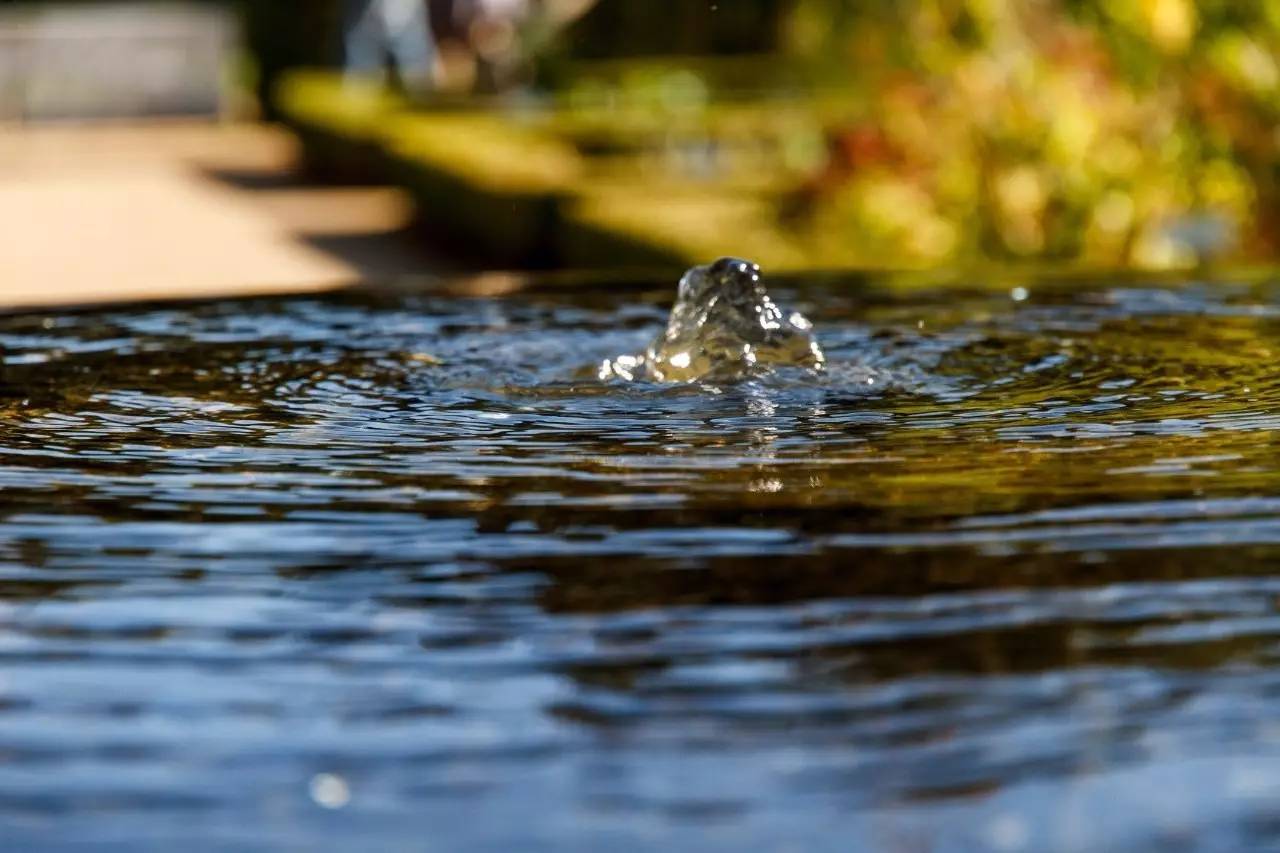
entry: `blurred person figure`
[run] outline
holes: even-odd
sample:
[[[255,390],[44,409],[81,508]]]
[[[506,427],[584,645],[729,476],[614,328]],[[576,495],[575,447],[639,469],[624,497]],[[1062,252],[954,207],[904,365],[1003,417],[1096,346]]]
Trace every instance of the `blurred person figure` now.
[[[531,58],[554,41],[562,30],[593,7],[598,0],[452,0],[452,28],[460,34],[471,56],[471,80],[474,87],[483,91],[503,91],[528,83],[532,75]]]
[[[432,86],[436,49],[424,0],[345,0],[343,31],[345,71],[349,78],[380,78],[385,72],[385,64],[388,54],[393,60],[402,84],[409,93],[417,95],[425,94]]]
[[[465,33],[476,62],[475,86],[482,91],[500,91],[511,87],[518,82],[522,60],[520,31],[530,15],[531,0],[462,0],[455,9],[456,20]]]

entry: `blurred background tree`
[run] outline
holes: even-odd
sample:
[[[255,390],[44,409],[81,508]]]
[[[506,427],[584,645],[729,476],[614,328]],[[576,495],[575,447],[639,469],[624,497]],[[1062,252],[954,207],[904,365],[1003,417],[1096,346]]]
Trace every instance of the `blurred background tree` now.
[[[748,136],[779,141],[782,159],[755,158],[750,168],[786,179],[773,201],[778,226],[825,263],[936,264],[980,258],[1156,267],[1184,266],[1207,260],[1274,258],[1280,248],[1277,114],[1280,104],[1280,0],[609,0],[528,0],[509,29],[467,30],[458,11],[478,0],[431,0],[432,19],[446,57],[470,51],[501,72],[462,78],[490,91],[511,87],[571,103],[660,105],[673,99],[702,106],[708,122],[698,150],[725,152]],[[265,104],[282,70],[336,60],[337,0],[240,0]],[[732,141],[711,120],[719,104],[754,100],[759,107],[756,123],[737,127]],[[665,57],[671,73],[653,73],[653,57]],[[768,105],[782,93],[790,98],[787,111]],[[797,119],[797,105],[813,107],[806,118]]]
[[[799,0],[789,21],[788,49],[823,65],[833,79],[845,74],[869,99],[862,120],[830,129],[832,153],[826,167],[807,189],[806,213],[825,222],[817,231],[861,234],[874,250],[935,260],[964,254],[1131,262],[1146,266],[1181,265],[1237,246],[1250,254],[1273,256],[1276,249],[1276,127],[1280,2],[1234,3],[1223,0],[1031,0],[1015,3],[986,0]]]

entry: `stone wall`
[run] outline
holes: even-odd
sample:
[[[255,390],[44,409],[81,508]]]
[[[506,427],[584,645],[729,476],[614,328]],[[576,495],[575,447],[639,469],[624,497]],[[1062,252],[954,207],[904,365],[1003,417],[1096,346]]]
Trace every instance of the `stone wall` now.
[[[224,108],[224,82],[235,41],[234,15],[220,7],[190,3],[98,3],[87,5],[0,6],[0,120],[92,119],[169,115],[218,115]]]

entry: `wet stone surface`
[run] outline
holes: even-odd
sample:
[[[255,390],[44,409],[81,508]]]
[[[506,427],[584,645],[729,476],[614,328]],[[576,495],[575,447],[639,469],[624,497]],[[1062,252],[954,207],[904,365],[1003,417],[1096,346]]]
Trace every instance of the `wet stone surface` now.
[[[460,298],[272,300],[0,318],[0,837],[6,850],[361,849],[599,850],[1226,850],[1275,848],[1280,787],[1280,373],[1280,288],[1268,283],[1018,282],[996,287],[908,290],[861,280],[769,282],[772,298],[814,320],[826,367],[690,382],[581,378],[616,353],[643,353],[672,319],[669,282],[643,289],[537,290],[503,301]]]

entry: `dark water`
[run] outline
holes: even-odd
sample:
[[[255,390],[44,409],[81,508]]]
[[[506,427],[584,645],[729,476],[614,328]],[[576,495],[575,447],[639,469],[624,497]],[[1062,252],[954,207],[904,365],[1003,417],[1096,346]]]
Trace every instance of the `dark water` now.
[[[1280,286],[1116,283],[909,291],[863,281],[793,284],[773,292],[815,320],[832,368],[822,381],[794,375],[718,388],[607,384],[586,377],[602,358],[642,348],[662,322],[671,287],[574,296],[553,288],[503,299],[353,297],[0,318],[5,363],[0,410],[0,838],[7,849],[424,850],[1280,850]]]

